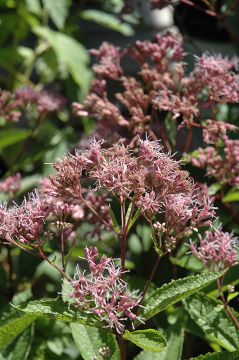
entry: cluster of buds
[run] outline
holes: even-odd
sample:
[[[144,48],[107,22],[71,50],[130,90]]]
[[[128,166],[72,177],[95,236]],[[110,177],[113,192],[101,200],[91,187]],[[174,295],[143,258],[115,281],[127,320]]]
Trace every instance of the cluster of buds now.
[[[72,290],[69,295],[71,299],[73,299],[76,306],[88,313],[94,314],[103,322],[104,326],[109,328],[120,334],[124,332],[125,326],[128,320],[132,323],[136,320],[140,320],[140,318],[133,312],[139,305],[141,298],[138,291],[130,292],[127,288],[127,283],[122,278],[122,269],[114,263],[113,259],[106,257],[104,254],[97,263],[98,253],[97,248],[92,247],[90,248],[85,248],[85,258],[88,264],[89,269],[89,273],[81,272],[78,266],[74,278],[71,282]]]
[[[185,69],[184,55],[181,38],[167,34],[163,36],[157,35],[154,41],[137,41],[123,50],[104,42],[98,50],[92,50],[91,54],[95,56],[98,62],[94,67],[96,78],[93,82],[90,92],[83,104],[74,103],[73,107],[77,115],[82,117],[89,116],[97,120],[96,138],[106,137],[113,141],[119,140],[122,136],[126,141],[133,138],[137,134],[148,133],[159,139],[164,137],[163,126],[166,114],[168,119],[177,120],[181,126],[196,126],[202,120],[206,109],[213,109],[216,104],[239,103],[239,76],[236,72],[238,64],[237,58],[230,59],[219,56],[212,56],[205,54],[196,59],[194,68],[188,75]],[[139,70],[136,78],[128,76],[122,65],[124,57],[129,57],[138,64]],[[108,95],[107,81],[113,79],[119,82],[123,90],[115,94],[115,99]]]

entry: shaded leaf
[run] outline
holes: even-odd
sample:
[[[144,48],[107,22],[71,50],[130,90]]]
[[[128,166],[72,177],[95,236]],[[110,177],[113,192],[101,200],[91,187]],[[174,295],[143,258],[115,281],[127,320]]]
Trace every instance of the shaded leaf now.
[[[147,351],[142,351],[136,356],[134,360],[181,360],[182,351],[183,347],[184,335],[184,330],[182,326],[182,323],[181,318],[177,323],[171,326],[170,327],[166,332],[168,341],[167,342],[167,348],[161,352],[159,353],[155,353]]]
[[[123,22],[115,16],[111,14],[109,14],[99,10],[85,10],[81,12],[80,11],[80,16],[85,20],[93,21],[98,24],[102,26],[106,27],[110,29],[121,33],[126,36],[131,36],[135,33],[134,32],[133,28],[128,24]]]
[[[239,201],[239,191],[234,189],[234,190],[229,191],[223,198],[222,201],[223,203],[234,202]]]
[[[156,330],[152,329],[149,329],[145,330],[140,330],[131,332],[127,331],[123,334],[123,338],[126,340],[130,341],[139,347],[145,350],[147,350],[153,352],[160,352],[166,348],[167,344],[167,343],[166,339],[162,333]]]
[[[15,310],[13,311],[5,312],[1,314],[0,329],[0,349],[8,345],[9,344],[20,334],[37,318],[37,315],[32,313],[30,314],[23,314],[20,312]]]
[[[104,330],[79,324],[73,324],[72,322],[71,327],[73,338],[78,349],[80,353],[84,360],[91,360],[95,357],[99,357],[99,349],[105,346],[109,348],[110,352],[110,360],[116,360],[120,359],[120,354],[118,346],[116,339],[114,335]]]
[[[60,29],[64,27],[65,21],[68,14],[68,0],[56,0],[58,1],[52,0],[42,0],[43,2],[43,4],[49,15],[51,19],[58,29]]]
[[[114,229],[117,234],[120,234],[121,231],[116,218],[114,213],[110,205],[109,206],[109,212],[112,222]]]
[[[238,349],[239,345],[239,334],[234,325],[232,321],[229,317],[225,312],[224,308],[221,302],[219,302],[202,294],[196,294],[189,298],[184,300],[184,306],[189,315],[196,323],[202,330],[207,338],[212,342],[214,342],[229,351],[234,351]]]
[[[128,233],[140,215],[141,213],[141,208],[139,208],[135,213],[131,220],[127,229],[127,233]]]
[[[205,355],[199,355],[201,356],[194,358],[189,359],[191,360],[238,360],[239,358],[239,352],[218,352],[216,353],[209,353]]]
[[[30,131],[21,129],[13,128],[13,129],[0,130],[0,149],[4,149],[4,148],[9,146],[20,142],[25,140],[30,135]]]
[[[33,30],[35,34],[47,40],[56,54],[59,62],[62,62],[68,69],[72,77],[77,84],[85,91],[88,87],[90,79],[90,74],[86,66],[88,62],[88,55],[86,49],[78,42],[74,39],[67,35],[50,29],[46,27],[35,27]]]
[[[34,324],[33,324],[27,328],[20,336],[17,340],[16,344],[11,354],[12,354],[12,359],[15,360],[24,360],[28,359],[28,357],[31,347],[33,338],[34,330]]]

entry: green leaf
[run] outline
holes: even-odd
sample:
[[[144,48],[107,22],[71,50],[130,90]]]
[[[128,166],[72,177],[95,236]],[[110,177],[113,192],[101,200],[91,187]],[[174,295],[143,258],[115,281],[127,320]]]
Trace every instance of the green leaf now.
[[[120,234],[121,231],[117,221],[114,213],[110,205],[109,206],[109,212],[112,222],[114,229],[117,234]]]
[[[238,297],[239,293],[239,292],[232,292],[234,293],[229,293],[227,297],[227,303],[228,303],[234,299],[234,298]]]
[[[194,272],[201,272],[204,268],[203,264],[194,256],[192,255],[184,255],[179,258],[174,257],[170,257],[170,261],[174,264],[178,266]]]
[[[167,340],[167,348],[161,352],[159,353],[155,353],[147,351],[142,351],[133,359],[136,360],[181,360],[182,351],[183,347],[184,335],[184,330],[182,326],[181,327],[182,323],[181,319],[177,323],[171,326],[166,330],[168,342]]]
[[[17,143],[25,140],[30,135],[30,131],[25,130],[21,129],[13,128],[14,129],[1,130],[0,133],[0,149],[4,149],[4,148]]]
[[[140,215],[141,213],[141,208],[139,208],[134,215],[131,220],[127,229],[127,233],[128,233]]]
[[[152,245],[151,235],[151,231],[150,227],[146,225],[138,224],[136,228],[136,232],[137,234],[142,240],[143,251],[148,252],[150,249]]]
[[[28,12],[29,11],[37,15],[40,15],[42,11],[41,7],[40,0],[25,0]]]
[[[134,233],[129,237],[128,242],[128,244],[129,248],[132,253],[137,255],[141,254],[143,250],[141,242],[138,236]]]
[[[24,360],[28,359],[28,357],[31,347],[33,338],[34,330],[34,323],[26,329],[20,336],[17,340],[16,344],[12,352],[12,359],[17,360]]]
[[[209,340],[216,343],[222,347],[229,351],[234,351],[238,349],[239,345],[239,334],[235,327],[234,323],[232,321],[225,312],[224,307],[221,303],[202,294],[196,294],[189,298],[184,300],[184,306],[189,315],[196,323],[202,330]]]
[[[216,353],[209,353],[205,355],[201,355],[198,357],[194,358],[190,358],[190,360],[238,360],[239,358],[239,352],[218,352]]]
[[[116,360],[120,359],[120,354],[118,346],[116,339],[114,335],[102,329],[98,329],[93,327],[86,326],[79,324],[72,324],[70,325],[72,332],[73,338],[78,349],[80,353],[84,360],[92,360],[94,357],[98,359],[99,353],[99,349],[103,347],[108,347],[110,352],[110,360]]]
[[[21,185],[19,191],[17,192],[17,196],[18,196],[27,192],[31,190],[37,186],[42,178],[42,176],[38,174],[34,174],[34,175],[27,176],[22,179],[21,181]]]
[[[164,285],[160,288],[155,290],[155,291],[147,300],[144,305],[145,306],[142,312],[142,316],[146,319],[148,319],[152,317],[169,306],[175,303],[196,292],[205,287],[214,281],[221,276],[222,276],[223,272],[216,273],[206,273],[188,277],[174,281]]]
[[[67,17],[68,13],[68,0],[56,0],[58,1],[52,0],[43,0],[43,4],[49,15],[51,19],[58,29],[62,29],[64,27],[65,21]]]
[[[81,313],[77,308],[72,306],[68,303],[64,302],[59,299],[46,299],[38,301],[31,301],[14,307],[26,313],[33,314],[39,316],[62,321],[70,323],[73,322],[73,323],[86,324],[90,326],[97,326],[101,327],[102,323],[94,316],[86,315],[86,313]]]
[[[132,27],[128,24],[123,22],[115,16],[111,14],[106,13],[102,11],[96,10],[85,10],[81,12],[80,11],[80,16],[85,20],[93,21],[100,25],[110,29],[121,33],[126,36],[130,36],[134,35],[134,31]]]
[[[15,311],[9,311],[2,314],[1,313],[0,330],[0,349],[1,349],[9,344],[20,334],[37,318],[37,315],[32,313],[30,314],[23,314],[18,311],[13,310]]]
[[[231,190],[223,197],[222,201],[223,203],[234,202],[239,201],[239,191],[234,189],[232,190]]]
[[[146,330],[141,330],[130,332],[126,330],[123,336],[124,339],[130,341],[139,347],[145,350],[147,350],[153,352],[160,352],[166,348],[167,344],[166,338],[164,337],[162,333],[156,330],[152,329],[148,329]]]
[[[52,30],[46,27],[35,27],[33,30],[36,35],[43,38],[48,41],[55,53],[57,57],[59,62],[64,64],[67,68],[75,82],[81,87],[83,91],[86,91],[88,87],[90,79],[90,74],[87,68],[88,59],[88,55],[86,49],[78,42],[74,39],[70,37],[65,34]]]
[[[214,195],[222,188],[222,184],[218,183],[215,183],[211,185],[208,187],[208,193],[210,196]]]

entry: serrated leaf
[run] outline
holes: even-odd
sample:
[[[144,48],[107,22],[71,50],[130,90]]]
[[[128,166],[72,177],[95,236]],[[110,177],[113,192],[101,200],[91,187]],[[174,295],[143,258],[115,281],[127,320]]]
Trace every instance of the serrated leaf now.
[[[126,340],[130,341],[139,347],[145,350],[147,350],[153,352],[160,352],[166,348],[167,344],[167,343],[166,339],[162,333],[156,330],[152,329],[149,329],[145,330],[139,330],[131,332],[127,331],[123,334],[123,338]]]
[[[50,29],[46,27],[35,27],[33,30],[35,34],[43,38],[48,41],[55,53],[59,62],[64,64],[68,69],[72,77],[77,84],[81,86],[81,89],[85,92],[88,87],[90,79],[90,73],[87,68],[88,59],[88,55],[86,50],[83,45],[78,42],[74,39],[67,35]]]
[[[68,14],[68,1],[66,0],[56,0],[58,1],[52,0],[42,0],[43,2],[43,4],[49,15],[51,19],[58,29],[62,29],[64,26],[66,18]]]
[[[189,298],[184,300],[184,306],[189,315],[196,323],[202,330],[209,340],[216,343],[222,347],[229,351],[234,351],[238,349],[239,345],[239,334],[234,324],[227,314],[225,313],[224,306],[219,302],[202,294],[196,294]]]
[[[81,12],[80,11],[80,16],[85,20],[93,21],[100,25],[110,29],[121,33],[126,36],[131,36],[135,33],[134,32],[133,28],[128,24],[123,22],[115,16],[111,14],[98,10],[85,10]]]
[[[204,355],[200,355],[199,357],[194,358],[190,358],[190,360],[238,360],[239,358],[239,352],[218,352],[216,353],[209,353]]]
[[[15,360],[24,360],[28,359],[28,357],[31,347],[33,338],[34,330],[34,323],[26,329],[20,336],[17,340],[16,344],[11,354],[12,354],[12,359]]]
[[[120,360],[120,354],[118,346],[116,339],[114,335],[104,330],[79,324],[72,324],[70,325],[72,332],[73,338],[78,349],[80,353],[84,360],[91,360],[95,357],[98,358],[99,354],[99,349],[103,347],[108,347],[110,352],[110,360]]]
[[[147,351],[142,351],[133,359],[136,360],[181,360],[182,351],[183,347],[184,335],[184,330],[182,326],[182,323],[181,318],[177,323],[171,326],[166,330],[167,338],[167,348],[161,352],[159,353],[155,353]]]
[[[210,273],[200,274],[195,276],[191,276],[181,279],[165,284],[154,292],[147,300],[144,305],[144,308],[142,312],[142,316],[146,319],[148,319],[152,317],[169,306],[200,290],[208,285],[214,281],[221,276],[222,276],[223,272],[219,272],[217,273]]]
[[[23,314],[20,312],[15,310],[13,311],[5,312],[1,314],[0,329],[0,349],[1,349],[9,344],[20,334],[37,318],[37,314]]]
[[[85,313],[81,313],[78,309],[63,301],[59,299],[44,299],[44,300],[28,302],[15,307],[20,310],[26,313],[33,314],[40,317],[40,316],[48,318],[62,321],[70,323],[73,322],[73,323],[86,324],[90,326],[97,326],[101,328],[102,324],[95,316],[86,315]]]

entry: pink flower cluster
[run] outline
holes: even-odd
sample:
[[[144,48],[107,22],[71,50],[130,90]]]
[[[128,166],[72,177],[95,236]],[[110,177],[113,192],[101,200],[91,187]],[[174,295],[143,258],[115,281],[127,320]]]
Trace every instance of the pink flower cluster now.
[[[24,108],[24,109],[29,105],[35,105],[37,110],[40,114],[45,114],[58,111],[62,108],[65,103],[65,99],[61,96],[42,90],[38,90],[31,87],[24,87],[26,88],[21,88],[15,92],[15,99],[18,104],[18,106]]]
[[[17,122],[21,116],[22,111],[28,111],[30,105],[35,107],[38,113],[38,115],[45,116],[50,113],[59,111],[63,106],[65,102],[64,98],[58,95],[50,93],[46,91],[42,90],[38,90],[31,87],[25,87],[17,90],[13,93],[1,90],[0,93],[0,116],[4,119],[9,122]]]
[[[221,231],[221,229],[217,229],[213,232],[207,231],[205,237],[201,239],[198,247],[191,243],[191,250],[194,255],[201,261],[205,264],[208,269],[212,271],[218,271],[223,270],[234,265],[238,263],[237,246],[238,241],[231,233]]]
[[[168,237],[177,235],[186,230],[210,225],[211,219],[214,215],[214,209],[209,200],[200,198],[194,189],[194,185],[187,172],[181,169],[177,161],[173,160],[169,155],[163,152],[157,141],[143,140],[138,139],[138,146],[131,142],[128,146],[116,144],[108,148],[103,148],[103,142],[92,141],[88,149],[74,156],[68,155],[54,164],[57,174],[50,176],[51,186],[47,191],[51,196],[61,199],[78,199],[91,210],[93,209],[93,214],[98,213],[98,217],[104,225],[109,223],[105,216],[108,212],[104,212],[102,206],[97,213],[91,198],[84,196],[88,193],[82,187],[82,183],[87,179],[95,184],[95,191],[99,192],[103,191],[110,196],[120,199],[128,199],[141,210],[141,212],[150,223],[157,217],[165,217],[166,229],[163,242],[167,243]]]
[[[213,146],[212,145],[205,148],[199,148],[198,153],[196,157],[191,157],[191,162],[194,166],[205,169],[209,177],[213,177],[219,182],[223,185],[228,185],[232,186],[237,187],[239,186],[239,140],[232,140],[225,136],[224,137],[224,148]]]
[[[90,92],[83,104],[73,103],[74,113],[81,117],[89,116],[97,120],[96,138],[106,137],[113,141],[124,139],[132,139],[135,135],[148,133],[155,138],[163,138],[162,127],[159,123],[164,123],[166,111],[172,120],[177,120],[181,125],[194,126],[203,119],[205,108],[211,110],[216,104],[239,103],[239,76],[236,72],[238,62],[237,58],[230,59],[206,54],[197,59],[194,68],[188,76],[185,70],[184,55],[181,38],[167,34],[163,36],[157,35],[154,41],[137,41],[123,50],[115,47],[111,44],[105,43],[97,50],[90,51],[96,58],[98,62],[94,67],[96,78],[93,82]],[[128,76],[123,67],[123,60],[130,57],[136,63],[139,70],[135,78]],[[109,96],[107,84],[108,79],[115,79],[119,84],[122,91]]]
[[[214,120],[209,119],[205,121],[205,125],[203,131],[203,138],[205,142],[205,143],[209,144],[210,143],[214,144],[221,140],[227,139],[227,132],[230,131],[234,132],[239,130],[238,127],[232,124]]]
[[[89,273],[81,272],[78,266],[71,284],[73,289],[69,295],[73,300],[76,306],[88,313],[95,314],[106,326],[120,334],[124,332],[125,326],[127,321],[133,322],[141,319],[132,311],[139,306],[141,298],[138,291],[132,292],[134,293],[128,291],[126,282],[122,280],[122,269],[114,263],[113,259],[106,257],[104,254],[97,263],[98,253],[97,248],[93,247],[89,248],[85,248],[85,258],[88,264],[89,269]]]
[[[15,193],[20,189],[21,183],[21,176],[18,172],[17,174],[7,177],[6,179],[0,182],[0,192],[5,193]]]
[[[32,245],[39,243],[47,241],[49,234],[45,234],[44,238],[40,238],[43,234],[44,230],[44,222],[49,215],[51,208],[46,202],[39,198],[37,194],[34,193],[29,195],[29,199],[27,201],[26,198],[20,206],[15,205],[14,207],[8,208],[3,205],[0,210],[0,238],[6,243],[11,244],[15,244],[18,242],[25,244]]]
[[[80,199],[72,196],[63,196],[56,199],[55,195],[54,187],[49,179],[46,178],[41,181],[38,191],[39,190],[40,193],[45,195],[45,201],[46,199],[51,207],[51,215],[56,219],[64,219],[64,221],[70,221],[72,228],[72,232],[70,232],[71,228],[69,225],[66,235],[64,238],[72,238],[75,233],[73,227],[79,226],[82,221],[86,221],[94,226],[93,231],[88,234],[83,235],[86,237],[90,236],[100,238],[102,230],[105,228],[104,224],[108,224],[110,228],[111,221],[109,213],[109,208],[106,202],[104,194],[97,194],[90,190],[85,189],[81,189],[84,195],[86,202],[91,204],[95,211],[101,215],[100,218],[95,215],[95,213],[91,212],[84,202]]]

